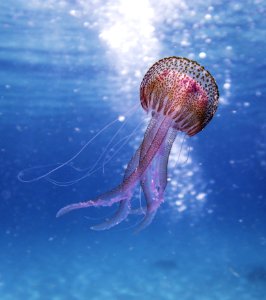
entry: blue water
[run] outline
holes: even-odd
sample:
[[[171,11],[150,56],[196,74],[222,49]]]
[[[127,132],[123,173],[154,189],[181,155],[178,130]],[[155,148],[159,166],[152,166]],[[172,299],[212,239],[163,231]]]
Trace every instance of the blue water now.
[[[0,300],[28,299],[55,300],[67,299],[112,300],[132,299],[233,300],[266,300],[266,116],[265,53],[266,1],[184,1],[180,0],[104,1],[9,0],[0,3],[0,129],[1,171],[0,192]],[[130,216],[128,220],[108,231],[96,232],[88,228],[115,213],[115,207],[99,209],[94,208],[77,211],[56,220],[55,213],[64,205],[92,198],[120,183],[125,166],[139,144],[148,119],[142,109],[132,110],[139,102],[139,85],[146,71],[158,59],[173,55],[186,57],[196,60],[207,68],[216,79],[221,95],[218,112],[206,129],[191,139],[178,135],[169,164],[169,181],[165,200],[151,226],[135,235],[134,226],[141,220],[141,216]],[[107,158],[112,157],[109,163],[99,162],[97,172],[73,185],[62,187],[43,180],[27,183],[19,182],[17,174],[26,168],[62,163],[71,157],[107,124],[119,118],[118,122],[100,134],[81,154],[74,162],[75,169],[67,167],[51,176],[56,180],[75,180],[94,164],[102,151],[107,147]],[[26,179],[35,178],[50,168],[44,167],[25,172]],[[137,190],[134,200],[136,207],[141,200]],[[123,148],[112,158],[113,151],[123,144]],[[113,144],[108,144],[115,134]]]

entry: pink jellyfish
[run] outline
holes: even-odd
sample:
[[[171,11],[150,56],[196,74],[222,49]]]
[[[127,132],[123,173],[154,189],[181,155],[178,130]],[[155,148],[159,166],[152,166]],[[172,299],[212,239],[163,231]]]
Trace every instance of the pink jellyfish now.
[[[131,200],[135,187],[140,184],[145,196],[146,202],[145,215],[138,227],[139,231],[149,225],[152,221],[159,207],[164,200],[164,193],[167,183],[167,167],[169,155],[178,130],[184,132],[189,136],[193,136],[203,129],[209,123],[217,109],[219,94],[217,85],[211,74],[196,62],[183,57],[170,57],[159,60],[151,67],[143,78],[140,88],[140,98],[141,104],[145,111],[151,112],[152,117],[150,121],[141,144],[127,166],[122,183],[112,190],[99,196],[95,199],[68,205],[58,211],[57,217],[76,209],[91,207],[111,206],[115,203],[119,203],[119,208],[114,216],[102,223],[91,227],[91,229],[98,230],[103,230],[108,229],[118,224],[126,218],[131,213]]]

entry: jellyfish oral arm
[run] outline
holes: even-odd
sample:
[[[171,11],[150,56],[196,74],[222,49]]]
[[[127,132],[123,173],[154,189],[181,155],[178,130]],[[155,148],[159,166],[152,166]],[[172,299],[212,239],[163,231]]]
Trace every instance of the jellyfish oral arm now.
[[[141,179],[141,186],[143,190],[147,204],[147,208],[146,213],[143,219],[139,225],[137,231],[141,230],[148,226],[152,221],[155,216],[157,211],[160,206],[164,201],[164,192],[166,188],[167,184],[167,169],[169,156],[174,140],[175,140],[177,131],[174,128],[170,127],[167,134],[156,155]]]
[[[141,145],[129,163],[125,173],[123,181],[118,187],[111,191],[102,195],[96,199],[78,203],[71,204],[59,210],[57,214],[57,218],[73,210],[89,207],[110,206],[115,203],[120,202],[119,208],[117,212],[112,218],[101,224],[91,227],[95,230],[101,230],[108,229],[116,225],[126,218],[130,212],[130,201],[135,187],[140,182],[145,194],[147,203],[147,212],[146,219],[142,221],[141,229],[145,227],[150,223],[154,216],[158,207],[163,200],[163,192],[166,186],[167,162],[169,153],[174,139],[173,128],[173,121],[168,117],[156,114],[152,118],[148,127]],[[171,138],[169,141],[169,129],[171,132]],[[157,169],[159,164],[163,171]],[[157,188],[159,185],[159,191]]]

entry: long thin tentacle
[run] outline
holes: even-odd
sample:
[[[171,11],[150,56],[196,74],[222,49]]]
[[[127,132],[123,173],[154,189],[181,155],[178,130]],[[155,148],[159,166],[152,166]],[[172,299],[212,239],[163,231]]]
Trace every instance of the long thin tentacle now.
[[[90,176],[103,167],[101,166],[96,167],[98,166],[93,165],[93,167],[88,170],[85,174],[78,178],[74,180],[68,181],[59,181],[52,179],[50,177],[44,178],[48,181],[56,185],[61,186],[69,186],[75,184],[80,181]],[[125,145],[136,132],[139,127],[138,125],[130,134],[118,142],[120,143],[121,141],[121,144],[111,156],[103,162],[103,166],[104,166],[110,162]],[[114,146],[118,145],[118,143],[117,142]],[[97,162],[98,164],[98,159]]]
[[[58,163],[54,164],[55,167],[51,169],[36,177],[29,179],[25,179],[25,174],[35,169],[42,169],[42,168],[51,166],[53,165],[40,166],[29,168],[27,168],[19,172],[17,176],[18,180],[25,183],[29,183],[37,181],[43,179],[45,179],[52,182],[53,184],[53,180],[49,178],[49,176],[57,171],[62,168],[71,164],[88,146],[101,134],[113,125],[114,123],[119,122],[119,121],[118,117],[106,125],[88,141],[86,143],[81,149],[70,158],[64,162],[62,163]],[[134,105],[125,115],[125,116],[129,116],[133,114],[137,109],[139,105]],[[121,127],[125,126],[124,125],[123,123]],[[117,130],[120,131],[121,129]]]

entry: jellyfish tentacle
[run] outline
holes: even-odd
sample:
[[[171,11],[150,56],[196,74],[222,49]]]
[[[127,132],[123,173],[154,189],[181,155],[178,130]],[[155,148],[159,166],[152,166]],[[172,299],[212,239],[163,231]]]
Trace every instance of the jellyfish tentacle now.
[[[132,185],[139,181],[139,180],[143,175],[149,166],[159,150],[165,138],[170,127],[172,127],[172,122],[173,122],[170,118],[166,117],[163,117],[163,119],[160,125],[158,130],[157,130],[153,140],[151,142],[144,157],[140,159],[139,165],[138,166],[132,173],[129,177],[125,179],[122,185],[122,188],[126,190],[131,189]],[[143,144],[147,143],[146,142],[146,139],[144,137]]]
[[[144,135],[143,141],[139,147],[136,151],[134,155],[129,162],[126,169],[123,180],[124,181],[135,171],[139,164],[140,160],[144,160],[143,159],[147,152],[148,148],[150,145],[156,134],[162,121],[163,120],[158,120],[158,114],[156,114],[150,121]]]
[[[158,176],[159,182],[159,186],[161,187],[160,192],[163,193],[166,187],[167,183],[167,169],[169,157],[171,150],[177,134],[177,130],[175,129],[176,128],[170,127],[166,138],[164,143],[161,148],[159,154],[161,155],[161,159],[158,161],[158,165],[159,177]]]
[[[97,225],[91,226],[92,231],[93,230],[102,230],[109,229],[114,226],[126,219],[130,212],[131,208],[130,199],[131,201],[131,195],[127,195],[129,196],[124,200],[119,202],[119,207],[116,213],[109,219],[104,222]],[[123,181],[128,178],[137,167],[139,163],[140,151],[140,147],[139,147],[129,162],[125,172]]]
[[[97,231],[109,229],[117,225],[127,218],[127,217],[129,214],[131,207],[130,203],[131,197],[130,195],[127,199],[123,200],[121,200],[119,204],[119,208],[115,214],[114,216],[113,216],[109,219],[97,225],[94,225],[90,227],[93,230],[99,230]]]
[[[141,181],[141,185],[144,192],[147,205],[147,210],[145,215],[143,219],[137,228],[136,233],[142,230],[150,224],[155,216],[158,208],[164,200],[164,193],[167,183],[167,168],[169,156],[173,143],[176,137],[176,130],[170,126],[167,135],[152,163],[147,170]]]
[[[111,206],[115,203],[119,202],[128,198],[129,197],[118,188],[116,189],[111,191],[107,193],[103,194],[97,198],[93,200],[89,200],[84,202],[73,203],[62,208],[57,212],[56,217],[60,217],[65,214],[70,212],[71,211],[84,208],[90,207],[94,207]]]
[[[40,167],[38,167],[28,168],[24,170],[20,171],[17,177],[19,181],[28,183],[37,181],[41,179],[45,179],[49,177],[50,175],[54,173],[58,170],[63,168],[63,167],[68,165],[76,159],[84,150],[86,148],[103,132],[110,127],[116,122],[117,122],[117,119],[114,120],[106,125],[96,134],[88,141],[81,147],[81,149],[70,158],[64,162],[55,164],[57,166],[53,168],[54,169],[48,171],[41,175],[33,178],[31,179],[23,179],[24,173],[31,170],[38,168]],[[52,179],[51,182],[53,182]]]
[[[128,178],[137,167],[139,163],[140,153],[140,146],[136,151],[134,155],[131,159],[128,164],[124,175],[123,180],[124,181]]]
[[[154,139],[164,119],[165,118],[160,118],[160,114],[156,113],[157,114],[154,114],[148,125],[147,129],[146,129],[143,140],[140,146],[140,160],[143,160],[146,155],[149,148],[151,146]]]
[[[147,150],[147,145],[151,145],[146,140],[148,138],[154,138],[159,127],[161,122],[157,122],[157,116],[151,120],[149,125],[145,133],[145,136],[143,142],[140,147],[139,147],[130,161],[125,172],[123,181],[124,183],[139,166],[140,158],[140,154],[144,152],[144,150],[147,155],[148,148]],[[118,209],[114,216],[104,222],[97,225],[92,226],[91,229],[96,230],[102,230],[109,229],[114,226],[126,219],[130,212],[131,206],[130,202],[132,194],[132,189],[135,187],[136,183],[131,187],[130,192],[125,193],[128,195],[127,198],[122,201],[120,201]],[[144,160],[145,155],[142,155]],[[123,187],[123,182],[122,184]]]
[[[75,184],[80,181],[93,174],[109,163],[113,157],[117,155],[117,154],[124,146],[128,141],[133,134],[135,134],[136,130],[138,129],[139,125],[129,134],[129,135],[122,139],[117,143],[113,145],[114,147],[120,143],[121,141],[121,144],[115,152],[109,158],[104,161],[102,166],[99,166],[97,167],[98,162],[104,154],[105,150],[104,151],[92,167],[86,171],[86,173],[80,177],[74,180],[68,181],[58,181],[53,179],[49,177],[45,178],[48,181],[58,186],[69,186]]]
[[[131,198],[133,190],[139,181],[142,176],[149,166],[159,150],[163,142],[172,123],[172,120],[166,117],[162,121],[158,129],[156,126],[152,126],[151,130],[155,132],[153,136],[155,137],[148,146],[146,152],[145,156],[137,164],[139,155],[138,152],[129,167],[127,174],[124,179],[122,183],[115,189],[109,192],[104,194],[97,199],[88,201],[71,204],[59,210],[56,216],[59,217],[73,210],[90,207],[109,206],[113,205],[114,203],[126,201]],[[117,224],[126,218],[128,212],[127,207],[123,205],[120,211],[115,215],[115,219],[108,223],[107,228],[109,228]],[[99,224],[99,228],[104,228],[104,225]],[[145,137],[142,144],[144,145],[146,142]]]

